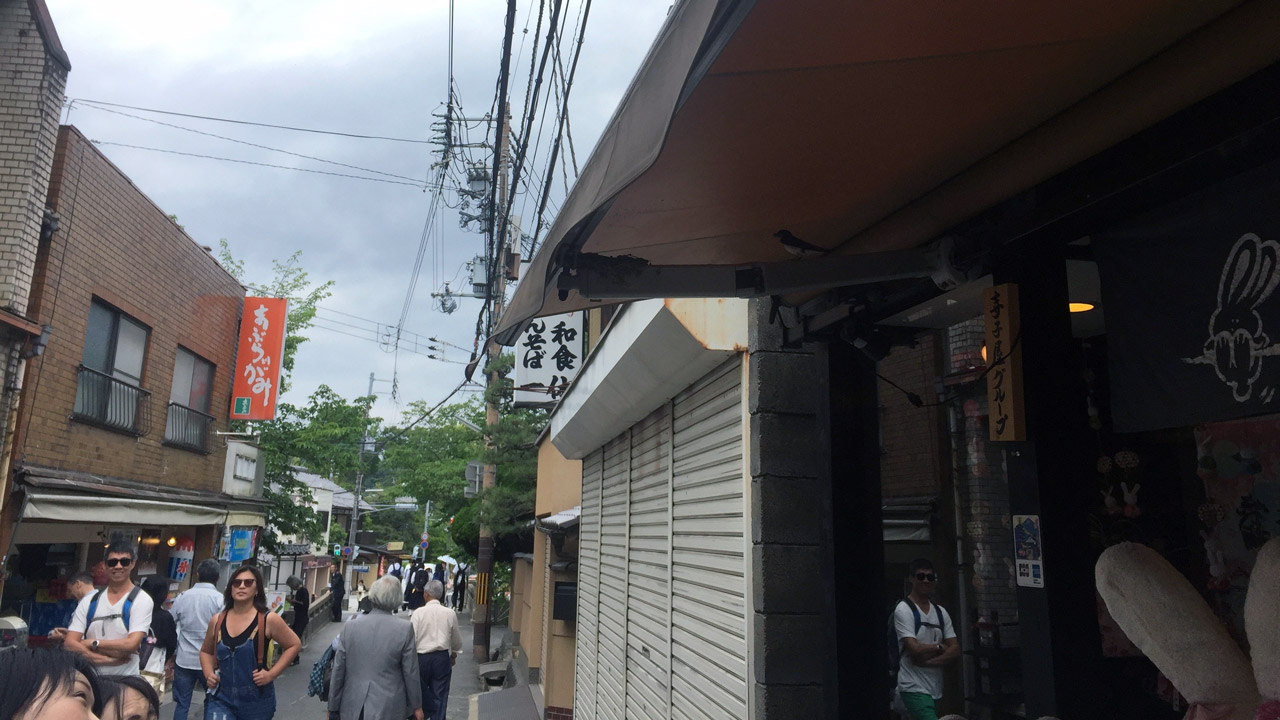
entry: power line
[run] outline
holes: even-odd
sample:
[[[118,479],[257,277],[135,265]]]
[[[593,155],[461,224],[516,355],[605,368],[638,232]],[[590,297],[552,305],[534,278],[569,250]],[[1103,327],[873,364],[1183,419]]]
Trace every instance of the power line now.
[[[405,186],[421,189],[429,189],[432,187],[422,182],[409,182],[312,169],[295,167],[209,155],[109,141],[98,140],[94,139],[92,143],[102,146],[113,146],[190,157],[279,169],[323,175]]]
[[[532,132],[533,114],[529,113],[526,117],[523,139],[517,152],[512,176],[513,182],[505,202],[501,228],[494,245],[505,241],[510,219],[510,209],[513,204],[528,149],[529,138]],[[553,0],[552,13],[549,21],[547,41],[539,65],[533,93],[532,106],[536,109],[547,61],[551,54],[550,50],[563,2],[559,0]],[[492,259],[490,265],[496,264]]]
[[[583,18],[579,28],[578,38],[566,83],[564,87],[559,127],[555,136],[548,166],[548,172],[546,180],[543,186],[543,193],[536,218],[533,238],[530,246],[529,255],[532,256],[537,250],[538,237],[541,231],[542,218],[548,201],[553,180],[555,165],[559,152],[565,124],[568,114],[568,105],[571,89],[582,47],[590,11],[591,0],[585,0]]]
[[[415,178],[404,176],[303,154],[203,131],[178,125],[105,108],[86,105],[88,107],[109,113],[213,138],[301,158],[346,168],[407,181],[420,182]],[[427,181],[421,181],[423,185]]]
[[[424,345],[431,339],[423,334],[401,328],[396,325],[354,315],[322,306],[317,306],[316,310],[328,313],[333,313],[367,323],[372,324],[374,328],[350,324],[331,318],[320,317],[314,318],[333,323],[343,325],[368,332],[373,332],[384,335],[395,331],[402,339],[407,337],[417,344]]]
[[[381,440],[381,445],[385,445],[399,438],[423,420],[427,419],[465,386],[470,382],[465,379],[434,406],[422,414],[416,419],[390,436]],[[513,7],[515,0],[511,0]]]
[[[418,144],[434,144],[429,140],[422,140],[376,135],[372,135],[306,128],[202,115],[140,107],[102,101],[74,98],[69,100],[69,104],[73,105],[78,102],[130,109],[137,111],[249,126],[253,126],[316,134],[328,135],[358,139],[366,139]]]
[[[477,357],[480,336],[485,314],[492,299],[492,289],[497,270],[498,242],[496,234],[496,207],[498,203],[498,180],[503,157],[502,147],[503,143],[499,139],[499,148],[494,154],[491,182],[492,199],[489,205],[489,215],[487,224],[489,235],[486,256],[488,258],[484,301],[477,319],[476,338],[476,348],[472,352],[472,361]],[[496,137],[500,139],[504,137],[504,127],[507,120],[507,99],[512,41],[516,11],[516,0],[508,0],[508,5],[501,62],[498,82],[499,88],[494,104],[501,105],[498,116]]]

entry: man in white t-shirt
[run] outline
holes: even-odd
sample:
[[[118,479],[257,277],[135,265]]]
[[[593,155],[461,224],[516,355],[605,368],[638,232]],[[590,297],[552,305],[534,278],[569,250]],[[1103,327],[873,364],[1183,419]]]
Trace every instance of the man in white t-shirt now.
[[[951,619],[946,610],[931,601],[937,579],[932,563],[926,559],[917,559],[911,563],[908,578],[912,588],[906,599],[898,603],[894,613],[894,625],[900,645],[900,662],[897,688],[908,720],[938,720],[936,701],[942,698],[943,684],[942,667],[958,658],[961,652]]]
[[[152,599],[133,584],[131,574],[136,558],[136,549],[129,542],[117,541],[107,546],[105,563],[109,579],[107,589],[86,595],[77,606],[66,634],[65,647],[84,656],[96,665],[100,673],[112,675],[136,675],[140,673],[138,649],[150,629],[153,606]]]

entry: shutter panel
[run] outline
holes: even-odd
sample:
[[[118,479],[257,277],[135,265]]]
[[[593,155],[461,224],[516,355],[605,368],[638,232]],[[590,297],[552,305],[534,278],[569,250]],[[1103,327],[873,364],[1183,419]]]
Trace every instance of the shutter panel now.
[[[631,429],[629,516],[627,623],[627,718],[666,718],[668,705],[670,572],[669,562],[670,484],[670,403],[665,404]]]
[[[600,594],[598,627],[597,716],[600,720],[625,720],[626,670],[626,588],[628,493],[629,463],[629,433],[624,434],[605,445],[603,461],[600,549]]]
[[[747,718],[747,666],[745,561],[745,529],[741,358],[734,358],[676,397],[673,403],[673,461],[671,622],[672,718]]]
[[[597,689],[597,646],[599,591],[599,556],[601,481],[603,454],[602,448],[583,459],[582,505],[579,533],[577,617],[575,632],[575,715],[583,720],[595,720]]]

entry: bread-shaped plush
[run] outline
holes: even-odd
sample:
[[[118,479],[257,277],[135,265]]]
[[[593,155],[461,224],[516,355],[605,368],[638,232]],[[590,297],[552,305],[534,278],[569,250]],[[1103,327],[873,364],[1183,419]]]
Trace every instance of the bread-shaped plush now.
[[[1277,704],[1270,707],[1270,711],[1280,718],[1280,538],[1272,538],[1260,549],[1250,579],[1244,614],[1246,632],[1250,644],[1254,676],[1258,690],[1263,699]],[[1259,717],[1267,717],[1260,712]]]
[[[1191,703],[1207,706],[1230,707],[1233,711],[1224,716],[1236,720],[1252,720],[1260,699],[1251,663],[1220,621],[1187,580],[1156,552],[1140,544],[1123,543],[1107,548],[1098,560],[1095,571],[1097,588],[1111,614],[1121,629]],[[1274,598],[1268,607],[1276,607]]]

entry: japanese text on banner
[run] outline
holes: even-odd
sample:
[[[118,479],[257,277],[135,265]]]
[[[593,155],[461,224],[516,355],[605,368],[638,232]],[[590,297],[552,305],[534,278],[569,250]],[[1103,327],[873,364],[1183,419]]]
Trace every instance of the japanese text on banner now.
[[[274,419],[284,347],[287,312],[287,300],[279,298],[246,297],[245,301],[236,364],[230,418],[244,420],[267,420]]]
[[[515,393],[514,400],[517,405],[543,405],[555,402],[566,390],[581,366],[584,348],[586,313],[581,311],[532,320],[522,334],[515,348]]]

